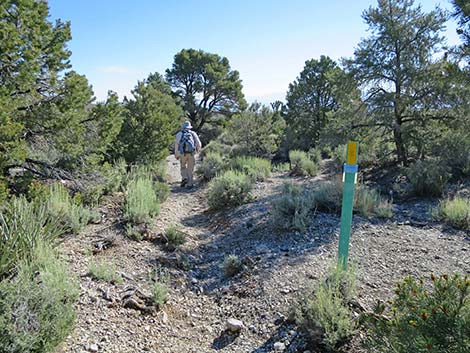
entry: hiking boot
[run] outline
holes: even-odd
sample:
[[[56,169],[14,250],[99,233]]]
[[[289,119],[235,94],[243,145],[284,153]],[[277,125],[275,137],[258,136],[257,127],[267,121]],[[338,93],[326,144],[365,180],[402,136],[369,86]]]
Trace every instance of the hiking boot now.
[[[187,179],[183,179],[181,182],[180,186],[182,187],[186,186],[186,185],[188,181]]]

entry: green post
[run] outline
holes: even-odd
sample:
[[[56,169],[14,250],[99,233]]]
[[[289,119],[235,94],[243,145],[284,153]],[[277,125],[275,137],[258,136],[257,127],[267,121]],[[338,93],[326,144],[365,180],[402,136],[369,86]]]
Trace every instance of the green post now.
[[[354,142],[348,142],[347,163],[344,164],[344,179],[343,194],[341,216],[340,234],[338,252],[338,264],[343,269],[347,268],[350,234],[352,219],[354,196],[354,189],[356,178],[356,174],[358,169],[357,162],[357,144]]]

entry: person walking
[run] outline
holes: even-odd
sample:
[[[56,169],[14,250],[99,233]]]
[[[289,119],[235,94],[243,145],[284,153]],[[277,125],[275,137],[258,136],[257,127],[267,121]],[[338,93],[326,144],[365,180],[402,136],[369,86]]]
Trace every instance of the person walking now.
[[[185,121],[181,126],[181,130],[176,134],[175,145],[175,156],[180,162],[182,180],[181,183],[181,187],[186,186],[190,188],[193,187],[193,173],[195,165],[195,154],[200,152],[202,145],[196,132],[192,131],[192,126],[190,121]]]

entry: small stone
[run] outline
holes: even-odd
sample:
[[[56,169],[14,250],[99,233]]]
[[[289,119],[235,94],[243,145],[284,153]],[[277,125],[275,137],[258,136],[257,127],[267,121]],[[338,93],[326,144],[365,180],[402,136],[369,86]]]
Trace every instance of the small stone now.
[[[276,342],[273,347],[275,351],[284,351],[285,349],[285,344],[281,342]]]
[[[191,279],[191,283],[194,284],[198,284],[198,280],[196,278],[192,277]]]
[[[99,350],[99,349],[98,345],[94,344],[92,344],[88,346],[87,349],[90,352],[98,352]]]
[[[168,316],[166,312],[164,311],[162,311],[162,322],[163,324],[167,324],[169,320],[168,321]]]
[[[244,328],[244,325],[242,321],[233,318],[229,318],[226,322],[226,329],[230,331],[236,333],[240,331]]]

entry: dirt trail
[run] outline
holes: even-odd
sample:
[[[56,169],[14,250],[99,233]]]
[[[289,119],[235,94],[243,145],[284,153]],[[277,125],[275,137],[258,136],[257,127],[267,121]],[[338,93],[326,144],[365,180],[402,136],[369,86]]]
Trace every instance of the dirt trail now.
[[[79,236],[67,238],[62,247],[74,272],[80,275],[81,294],[76,328],[63,346],[61,352],[213,352],[247,352],[258,353],[274,351],[274,344],[285,347],[284,352],[304,352],[306,348],[304,336],[285,320],[289,306],[301,292],[315,284],[334,260],[337,247],[339,216],[321,213],[316,214],[308,231],[304,233],[278,231],[273,229],[270,215],[270,202],[285,180],[310,185],[330,176],[323,174],[313,179],[294,179],[282,174],[276,174],[266,182],[256,184],[254,192],[256,200],[239,208],[215,213],[207,209],[204,184],[189,190],[179,188],[179,165],[172,156],[168,160],[168,179],[172,192],[165,202],[156,221],[155,234],[161,232],[170,225],[175,225],[188,234],[188,241],[174,253],[165,252],[157,242],[142,241],[138,242],[126,238],[121,225],[113,225],[120,216],[118,202],[111,198],[102,210],[103,220],[101,224],[91,226]],[[406,275],[427,275],[432,272],[451,272],[470,273],[469,235],[432,222],[419,210],[427,208],[417,205],[399,205],[396,216],[390,221],[371,221],[355,216],[351,244],[351,257],[358,269],[359,294],[358,299],[365,307],[369,307],[379,298],[391,297],[395,281]],[[171,276],[169,300],[159,313],[149,314],[123,307],[119,299],[120,295],[131,287],[146,293],[150,292],[149,277],[154,271]],[[123,277],[123,284],[114,284],[93,280],[87,275],[90,263],[101,260],[114,264]],[[226,254],[236,254],[244,261],[244,272],[231,279],[224,278],[220,267]],[[90,250],[94,242],[105,237],[113,237],[115,246],[92,256]],[[235,318],[243,321],[245,327],[239,336],[232,336],[225,332],[227,318]]]

